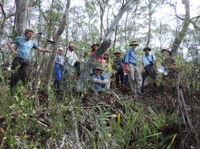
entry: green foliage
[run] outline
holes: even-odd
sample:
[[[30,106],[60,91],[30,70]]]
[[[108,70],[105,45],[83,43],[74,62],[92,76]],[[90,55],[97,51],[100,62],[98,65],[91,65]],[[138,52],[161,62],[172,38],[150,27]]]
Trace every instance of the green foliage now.
[[[127,149],[132,148],[153,148],[172,147],[176,141],[176,137],[174,133],[168,136],[164,136],[163,129],[176,122],[176,113],[167,116],[164,112],[156,112],[150,107],[147,108],[140,104],[133,102],[133,100],[125,100],[119,101],[121,108],[106,103],[106,97],[104,100],[96,98],[96,96],[91,96],[87,100],[87,105],[82,104],[80,98],[83,95],[72,92],[67,93],[62,102],[55,101],[54,93],[50,92],[48,103],[48,108],[41,104],[37,106],[36,101],[42,99],[38,99],[38,95],[28,92],[20,85],[16,89],[16,93],[9,102],[7,101],[11,96],[7,95],[8,89],[6,95],[1,94],[2,99],[0,102],[2,106],[1,111],[2,115],[6,116],[6,120],[0,126],[9,126],[4,137],[5,142],[3,147],[14,148],[32,148],[36,147],[45,148],[47,145],[51,148],[66,139],[63,144],[66,148],[72,145],[75,148],[80,145],[84,148],[91,148],[95,149],[102,148],[123,148]],[[78,131],[79,139],[78,143],[75,135],[75,131]],[[14,119],[9,113],[16,112],[16,115]]]

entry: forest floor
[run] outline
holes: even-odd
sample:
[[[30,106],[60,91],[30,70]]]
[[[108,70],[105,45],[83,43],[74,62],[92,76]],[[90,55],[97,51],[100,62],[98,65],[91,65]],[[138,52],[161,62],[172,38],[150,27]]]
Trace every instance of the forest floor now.
[[[173,112],[177,112],[178,108],[176,100],[177,99],[176,90],[175,88],[168,89],[158,86],[156,88],[152,88],[151,85],[146,85],[144,89],[144,94],[135,96],[132,92],[129,87],[125,86],[119,86],[118,88],[114,88],[107,92],[98,95],[88,92],[80,97],[81,101],[80,106],[83,110],[89,107],[94,107],[97,105],[98,110],[98,106],[102,107],[108,111],[113,111],[116,115],[121,110],[123,114],[124,106],[123,104],[127,101],[131,102],[137,105],[138,104],[147,109],[149,107],[153,109],[157,113],[163,112],[167,115],[171,115]],[[36,111],[35,117],[30,112],[30,119],[34,119],[38,120],[35,126],[31,126],[34,124],[26,124],[29,128],[29,125],[34,128],[41,124],[46,127],[50,127],[51,123],[48,119],[54,119],[53,117],[49,118],[48,113],[54,113],[48,109],[54,109],[58,104],[68,105],[70,101],[69,102],[63,101],[58,102],[55,100],[49,103],[48,107],[41,110]],[[200,100],[191,100],[186,91],[184,95],[186,104],[190,119],[198,135],[200,135]],[[186,131],[186,127],[183,122],[178,123],[174,123],[173,125],[167,126],[160,131],[166,136],[169,134],[175,134],[179,135],[186,136],[185,140],[187,140],[188,144],[196,144],[195,139],[193,134],[188,134],[188,131]],[[16,126],[4,125],[4,121],[6,121],[5,113],[4,115],[0,115],[0,145],[5,144],[3,138],[10,126],[14,127]],[[37,95],[40,101],[42,101],[43,107],[47,106],[44,101],[49,98],[45,92],[39,91]],[[7,113],[14,119],[20,115],[17,110],[11,113]],[[81,119],[80,121],[81,125],[91,125],[92,121],[87,120],[83,124]],[[27,97],[31,97],[33,93],[23,93]],[[77,96],[75,92],[69,96],[73,97]],[[62,109],[61,112],[56,111],[55,113],[62,113]],[[181,119],[181,114],[179,113],[180,121]],[[196,97],[200,97],[199,93]],[[48,140],[48,134],[46,139],[44,140]],[[10,133],[16,133],[11,131],[10,131]],[[66,110],[64,106],[64,112]],[[33,134],[36,136],[39,134]],[[86,112],[90,113],[89,110]],[[44,132],[47,134],[49,132]],[[31,110],[33,109],[29,107]],[[181,142],[177,142],[178,144]],[[20,113],[20,107],[19,110]]]

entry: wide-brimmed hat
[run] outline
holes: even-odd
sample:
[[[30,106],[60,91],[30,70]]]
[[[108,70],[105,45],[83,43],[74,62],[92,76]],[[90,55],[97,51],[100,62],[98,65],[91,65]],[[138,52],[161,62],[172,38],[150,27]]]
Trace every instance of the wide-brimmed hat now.
[[[167,49],[162,49],[161,52],[162,53],[166,51],[167,52],[171,55],[170,56],[172,55],[171,51],[170,51]]]
[[[61,48],[56,49],[59,51],[64,51],[64,49],[60,47]]]
[[[128,45],[131,46],[138,46],[138,45],[137,41],[133,41]]]
[[[142,50],[144,51],[149,50],[147,51],[151,51],[151,48],[147,47],[146,47]]]
[[[97,66],[96,65],[95,70],[98,70],[103,71],[103,69],[99,66]]]
[[[114,55],[118,54],[122,54],[121,53],[120,51],[116,51],[115,53],[114,51]]]
[[[68,47],[77,47],[72,43],[70,43]]]
[[[109,53],[104,53],[103,56],[105,56],[109,57]]]
[[[97,46],[99,46],[99,43],[92,43],[91,46],[92,47],[96,45]]]

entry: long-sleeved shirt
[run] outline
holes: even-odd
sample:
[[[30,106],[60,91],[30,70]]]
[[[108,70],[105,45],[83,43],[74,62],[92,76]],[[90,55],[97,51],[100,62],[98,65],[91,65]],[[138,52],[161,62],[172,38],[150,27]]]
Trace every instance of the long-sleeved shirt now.
[[[121,58],[115,58],[114,61],[114,66],[113,64],[114,69],[118,71],[119,70],[123,70],[124,60]]]
[[[79,59],[74,51],[72,51],[68,50],[66,56],[68,60],[68,62],[71,66],[75,66],[73,65],[77,62],[76,61],[80,60]]]
[[[67,57],[69,59],[71,59],[77,61],[79,59],[74,51],[67,50],[66,58]]]
[[[105,90],[106,88],[106,84],[108,81],[105,76],[101,74],[102,75],[98,75],[94,74],[92,78],[92,80],[93,80],[95,84],[94,85],[95,91],[99,92]],[[97,83],[97,81],[103,82],[101,83]]]
[[[64,61],[65,61],[63,56],[61,55],[56,55],[55,62],[63,66],[64,66]]]
[[[132,64],[136,65],[137,63],[136,54],[135,56],[134,49],[131,48],[127,50],[125,56],[124,62],[128,64]]]

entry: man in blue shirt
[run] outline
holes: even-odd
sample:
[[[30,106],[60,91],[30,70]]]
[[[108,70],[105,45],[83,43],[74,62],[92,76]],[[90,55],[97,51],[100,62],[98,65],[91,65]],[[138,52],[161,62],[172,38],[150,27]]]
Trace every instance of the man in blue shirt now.
[[[92,79],[92,80],[94,83],[94,87],[96,92],[98,93],[106,90],[106,88],[107,90],[106,85],[108,82],[107,78],[102,74],[103,71],[101,67],[97,66],[96,66],[94,70],[95,72],[95,74],[93,74]]]
[[[9,48],[16,56],[13,61],[12,64],[12,69],[16,69],[19,65],[19,69],[11,76],[10,84],[10,88],[12,92],[13,87],[17,84],[20,79],[24,85],[26,84],[26,80],[29,72],[30,58],[30,52],[32,48],[36,49],[42,52],[51,52],[50,50],[44,49],[41,48],[37,46],[36,42],[32,40],[33,34],[34,36],[34,31],[31,29],[26,29],[24,33],[24,37],[20,36],[16,37],[13,42],[7,42],[7,45]],[[15,47],[12,46],[12,44],[15,44]]]
[[[144,83],[145,79],[149,76],[154,80],[154,84],[155,86],[156,74],[155,67],[156,57],[152,54],[150,54],[151,48],[147,47],[146,47],[142,50],[146,53],[144,54],[146,55],[142,56],[142,63],[144,70],[142,74],[143,81],[142,82],[142,92],[144,92]]]
[[[142,80],[142,78],[139,70],[137,66],[137,61],[135,53],[135,48],[139,45],[135,42],[137,41],[133,41],[129,46],[131,47],[126,51],[125,58],[125,60],[124,61],[127,66],[127,71],[129,83],[131,88],[135,95],[140,94],[141,94]]]

